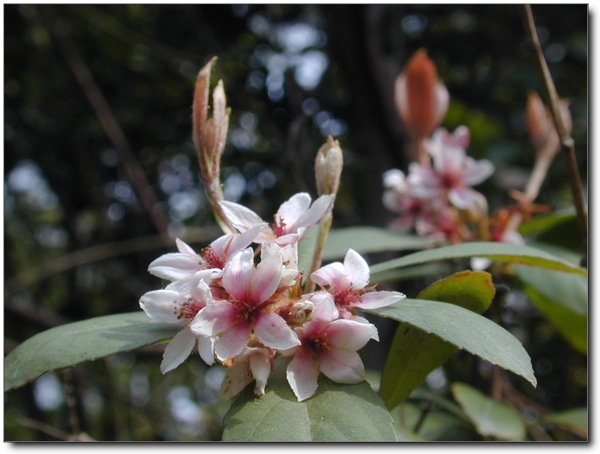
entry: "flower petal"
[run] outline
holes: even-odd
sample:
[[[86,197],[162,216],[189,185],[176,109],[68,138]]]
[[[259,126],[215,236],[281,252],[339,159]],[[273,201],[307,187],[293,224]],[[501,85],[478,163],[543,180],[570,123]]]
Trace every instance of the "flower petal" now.
[[[215,347],[215,352],[219,360],[223,361],[236,356],[242,352],[247,345],[250,334],[250,326],[246,323],[238,323],[225,332],[216,342]]]
[[[285,350],[301,344],[295,332],[290,328],[282,317],[274,313],[261,312],[258,316],[254,327],[254,331],[259,341],[270,348]]]
[[[474,186],[482,182],[494,173],[495,169],[494,165],[488,160],[479,160],[471,163],[465,170],[463,174],[463,179],[464,183],[470,186]]]
[[[255,212],[244,206],[230,201],[222,201],[218,203],[222,208],[225,215],[240,232],[244,232],[253,227],[263,224],[264,222]]]
[[[296,230],[303,228],[307,229],[318,223],[325,213],[333,203],[335,198],[335,195],[324,194],[314,201],[314,202],[307,211],[305,211],[295,223],[294,226]]]
[[[334,349],[342,349],[355,351],[361,348],[372,338],[374,325],[347,319],[339,319],[332,322],[326,329],[329,345]]]
[[[346,271],[342,263],[338,262],[334,262],[320,268],[312,273],[309,278],[322,287],[330,286],[332,292],[336,292],[338,290],[342,291],[349,287],[351,283],[346,273]]]
[[[384,307],[406,298],[406,295],[399,292],[389,291],[376,291],[363,294],[360,302],[355,303],[354,306],[363,309],[374,309]]]
[[[291,388],[299,401],[306,400],[314,394],[318,387],[317,381],[319,373],[319,364],[309,353],[301,351],[292,360],[289,364],[286,370],[286,376]]]
[[[208,366],[214,364],[214,346],[216,339],[213,337],[207,337],[200,336],[198,339],[198,351],[200,356]]]
[[[195,335],[208,337],[217,335],[227,330],[236,322],[237,318],[238,310],[236,306],[228,302],[220,301],[213,304],[208,305],[198,312],[194,319],[190,324],[190,328]]]
[[[243,390],[252,380],[252,376],[248,374],[249,366],[248,362],[244,361],[235,361],[233,365],[227,369],[226,373],[221,386],[220,395],[223,399],[229,399],[235,396]]]
[[[302,217],[309,208],[312,199],[308,193],[303,192],[295,194],[282,204],[279,208],[276,216],[279,217],[280,221],[284,223],[286,228],[286,233],[290,232],[290,228],[295,227],[296,222]]]
[[[149,273],[162,279],[173,281],[187,277],[202,269],[204,266],[199,263],[203,261],[201,257],[195,254],[179,253],[167,253],[157,258],[149,264],[148,269]]]
[[[336,349],[326,352],[321,355],[320,369],[322,373],[332,380],[338,383],[351,384],[359,383],[363,381],[365,376],[365,369],[359,355],[355,351],[351,351],[338,349]]]
[[[267,247],[261,257],[261,261],[253,271],[248,287],[250,299],[254,302],[259,303],[265,301],[274,294],[279,286],[283,269],[282,257],[278,247]]]
[[[184,362],[189,356],[196,342],[196,338],[189,328],[184,328],[175,335],[165,349],[160,367],[161,372],[164,374],[174,369]]]
[[[252,374],[256,382],[255,389],[255,394],[260,395],[264,395],[264,392],[267,381],[271,371],[272,365],[271,356],[267,349],[260,349],[256,348],[249,355],[249,363]]]
[[[177,318],[176,308],[186,299],[180,293],[169,290],[156,290],[145,293],[140,299],[139,305],[149,317],[157,321],[169,323],[178,323],[182,322]]]
[[[352,288],[355,290],[359,290],[364,288],[368,284],[370,276],[370,270],[368,265],[364,258],[353,249],[349,249],[346,254],[343,265],[346,272],[352,284]]]
[[[254,265],[253,261],[254,253],[253,249],[249,247],[239,252],[232,257],[225,267],[223,273],[222,282],[225,289],[237,300],[245,300],[247,296],[251,279],[253,274]]]

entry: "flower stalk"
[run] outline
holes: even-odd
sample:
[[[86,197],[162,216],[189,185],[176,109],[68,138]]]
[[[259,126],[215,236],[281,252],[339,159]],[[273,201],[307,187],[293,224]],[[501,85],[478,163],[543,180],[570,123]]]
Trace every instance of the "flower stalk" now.
[[[213,210],[217,222],[224,232],[229,234],[235,231],[231,223],[225,215],[219,203],[224,200],[220,177],[220,162],[225,145],[229,122],[230,108],[227,107],[225,93],[222,80],[219,80],[217,85],[213,92],[213,116],[208,118],[209,98],[210,72],[217,57],[213,57],[199,72],[196,80],[192,111],[193,131],[193,140],[197,153],[201,176],[207,198]]]
[[[336,196],[339,187],[343,165],[343,154],[338,141],[329,136],[326,143],[318,150],[315,162],[315,173],[318,196],[327,195]],[[329,231],[331,227],[333,218],[332,212],[333,208],[333,203],[331,203],[319,223],[319,227],[318,234],[309,275],[320,267],[322,262],[322,258]],[[315,282],[309,279],[306,285],[306,292],[312,292],[315,288]]]

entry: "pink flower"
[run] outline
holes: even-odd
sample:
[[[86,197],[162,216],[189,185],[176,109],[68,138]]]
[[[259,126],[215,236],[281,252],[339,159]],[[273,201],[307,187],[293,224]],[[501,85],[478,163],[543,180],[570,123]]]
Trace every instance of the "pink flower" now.
[[[214,364],[213,345],[213,340],[206,336],[194,334],[190,329],[190,324],[196,319],[199,312],[208,304],[212,303],[211,291],[205,279],[210,279],[212,269],[198,274],[194,277],[195,285],[185,286],[192,291],[184,294],[177,283],[169,285],[165,289],[147,292],[140,299],[139,305],[153,321],[180,325],[181,329],[166,347],[160,367],[163,374],[178,367],[190,354],[197,342],[200,356],[209,365]]]
[[[297,193],[281,205],[274,217],[274,224],[260,233],[255,241],[260,242],[272,241],[282,246],[298,242],[306,230],[316,224],[334,201],[335,195],[322,195],[311,204],[311,196],[306,193]],[[255,212],[242,205],[232,202],[224,201],[219,203],[227,217],[239,232],[243,232],[264,222]]]
[[[414,228],[416,223],[426,209],[427,201],[410,195],[410,189],[405,173],[398,169],[392,169],[387,171],[383,175],[383,183],[384,187],[383,202],[384,206],[392,212],[401,215],[392,222],[390,227],[399,230],[403,232],[407,232]]]
[[[433,167],[414,163],[410,163],[408,181],[412,195],[422,199],[447,198],[451,204],[461,209],[473,208],[478,202],[479,194],[470,187],[485,181],[494,171],[494,165],[488,160],[476,161],[467,155],[463,146],[468,140],[468,130],[465,134],[465,128],[458,128],[453,136],[443,130],[436,131],[431,140],[426,142],[427,151],[431,155],[433,162]]]
[[[148,271],[152,274],[163,279],[174,281],[187,278],[199,271],[211,268],[222,269],[231,257],[251,244],[262,229],[266,228],[267,224],[263,222],[244,232],[224,235],[215,240],[198,254],[188,245],[180,239],[176,239],[177,248],[179,252],[164,254],[149,264]]]
[[[243,390],[252,380],[255,380],[255,386],[254,390],[255,394],[261,396],[265,394],[265,387],[272,368],[274,357],[274,351],[270,349],[261,347],[246,347],[240,354],[231,360],[232,365],[226,364],[228,368],[222,384],[220,393],[223,398],[228,399],[233,397]]]
[[[327,291],[331,296],[342,317],[352,317],[351,309],[355,308],[364,309],[372,309],[387,306],[406,297],[403,293],[392,291],[370,291],[366,288],[370,277],[370,270],[366,261],[354,249],[348,249],[343,263],[334,262],[324,266],[313,272],[309,277]]]
[[[222,278],[222,285],[230,297],[226,300],[220,300],[206,306],[191,325],[192,332],[198,335],[209,336],[219,336],[215,345],[215,353],[221,361],[235,357],[244,350],[253,335],[264,345],[276,349],[286,349],[299,344],[298,337],[280,316],[271,311],[269,299],[279,288],[283,270],[282,257],[278,249],[269,249],[262,256],[259,264],[254,266],[254,252],[252,248],[247,248],[234,256],[225,267]]]
[[[299,402],[305,400],[314,394],[318,386],[317,380],[320,372],[335,382],[349,384],[358,383],[364,380],[365,373],[364,366],[357,351],[365,345],[376,333],[376,329],[373,325],[357,320],[339,319],[339,313],[334,303],[330,298],[326,298],[313,309],[310,321],[296,329],[302,345],[283,352],[284,355],[293,357],[286,370],[287,379]]]

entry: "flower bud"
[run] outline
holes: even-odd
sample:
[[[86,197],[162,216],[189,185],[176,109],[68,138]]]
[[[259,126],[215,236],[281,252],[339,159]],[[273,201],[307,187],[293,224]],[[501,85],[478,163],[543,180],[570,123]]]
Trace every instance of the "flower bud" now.
[[[548,149],[548,153],[554,153],[558,151],[560,147],[559,138],[549,110],[544,105],[539,95],[535,92],[530,92],[527,99],[526,108],[526,122],[528,131],[533,144],[538,151]],[[572,126],[572,121],[567,100],[560,100],[560,110],[567,132],[570,133]]]
[[[319,196],[326,194],[336,195],[340,182],[343,164],[343,155],[338,141],[329,136],[327,141],[318,151],[315,162],[315,172],[317,191]]]
[[[430,136],[434,129],[440,125],[446,113],[449,102],[449,94],[444,84],[438,79],[436,66],[423,50],[418,50],[408,62],[404,70],[397,78],[395,84],[395,102],[398,113],[408,133],[414,140],[419,141]]]

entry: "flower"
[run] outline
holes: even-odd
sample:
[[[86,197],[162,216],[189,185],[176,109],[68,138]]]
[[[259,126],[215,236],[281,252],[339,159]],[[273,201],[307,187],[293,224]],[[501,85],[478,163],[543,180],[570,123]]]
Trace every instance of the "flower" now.
[[[144,311],[153,321],[180,325],[181,329],[166,347],[160,367],[163,374],[178,367],[190,354],[197,342],[200,356],[209,365],[214,364],[213,345],[213,340],[207,336],[199,335],[190,331],[190,325],[195,320],[202,309],[212,302],[212,296],[207,280],[209,280],[214,270],[206,270],[194,276],[195,285],[184,286],[191,292],[182,292],[182,287],[178,282],[171,284],[164,289],[146,292],[140,299],[139,304]]]
[[[260,232],[268,225],[263,222],[242,233],[227,234],[216,239],[199,254],[183,241],[177,238],[176,243],[179,252],[164,254],[150,263],[147,271],[160,278],[175,281],[188,278],[200,271],[212,268],[222,269],[230,258],[238,252],[249,246]]]
[[[464,146],[468,141],[468,137],[465,133],[465,128],[458,128],[452,136],[445,129],[439,129],[425,144],[427,151],[431,156],[433,161],[433,166],[422,165],[414,162],[410,164],[409,169],[408,183],[412,195],[422,199],[447,198],[450,203],[460,209],[467,209],[475,207],[478,202],[479,193],[471,188],[471,186],[481,183],[494,172],[494,165],[488,160],[476,161],[466,154]]]
[[[449,100],[449,93],[445,86],[438,78],[435,65],[423,50],[416,52],[408,62],[405,68],[396,80],[394,95],[395,102],[398,113],[407,131],[412,138],[417,141],[427,138],[442,121],[448,108]]]
[[[364,366],[357,351],[365,345],[376,333],[376,328],[371,324],[356,320],[340,319],[338,310],[331,298],[326,298],[313,309],[310,321],[296,329],[302,345],[282,352],[285,356],[293,356],[286,370],[286,377],[299,402],[305,400],[314,394],[318,386],[317,380],[320,372],[335,382],[349,384],[358,383],[364,380],[365,373]]]
[[[383,196],[383,203],[386,208],[400,216],[391,223],[390,227],[401,231],[402,232],[407,232],[413,228],[426,209],[427,201],[411,195],[406,175],[400,169],[390,169],[383,174],[383,185],[385,189]]]
[[[394,291],[371,291],[366,288],[370,277],[370,270],[366,261],[354,249],[348,249],[343,263],[335,262],[326,265],[311,273],[310,278],[320,286],[331,296],[342,317],[348,318],[352,316],[351,309],[355,308],[364,309],[373,309],[383,307],[405,298],[404,294]],[[317,299],[323,297],[318,295]]]
[[[255,241],[260,242],[272,241],[281,246],[285,246],[292,243],[298,242],[306,230],[315,225],[326,212],[334,200],[335,195],[322,195],[311,204],[311,196],[307,193],[297,193],[281,205],[274,217],[274,222],[272,226],[265,229],[258,235]],[[224,200],[220,204],[225,214],[238,231],[243,232],[264,222],[255,212],[242,205]]]
[[[252,380],[256,381],[254,390],[255,394],[261,396],[265,395],[265,387],[272,368],[275,352],[271,349],[260,347],[246,347],[241,353],[230,361],[231,364],[225,364],[228,368],[222,383],[220,393],[223,398],[228,399],[233,397],[243,390]]]
[[[237,253],[225,266],[222,277],[222,285],[230,298],[215,301],[204,308],[190,326],[193,333],[205,336],[219,336],[215,344],[215,353],[221,361],[235,357],[243,351],[253,336],[265,346],[277,349],[286,349],[299,344],[298,337],[280,316],[271,311],[269,298],[274,295],[279,287],[283,271],[283,262],[279,250],[270,247],[262,254],[260,263],[255,267],[253,262],[254,252],[251,247]]]

